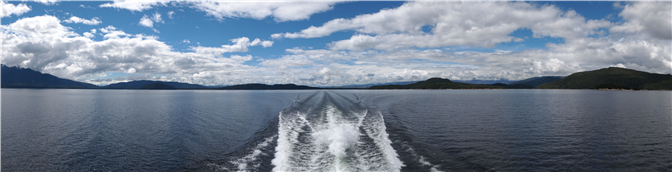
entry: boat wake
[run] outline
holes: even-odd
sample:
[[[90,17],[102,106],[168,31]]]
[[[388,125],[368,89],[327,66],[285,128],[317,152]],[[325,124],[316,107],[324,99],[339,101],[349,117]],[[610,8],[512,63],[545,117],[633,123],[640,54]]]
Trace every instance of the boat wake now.
[[[221,171],[258,171],[270,168],[260,168],[272,166],[272,171],[287,172],[320,172],[327,171],[332,172],[336,171],[357,172],[399,172],[404,165],[391,145],[382,115],[379,111],[366,107],[357,96],[348,97],[329,91],[320,91],[303,98],[297,97],[292,105],[280,112],[277,124],[277,134],[269,135],[262,137],[257,137],[259,140],[245,149],[244,153],[222,165],[210,165]],[[262,158],[270,155],[274,157],[267,166],[263,166]],[[275,145],[275,153],[271,153],[273,145]]]
[[[278,137],[275,158],[271,161],[274,166],[273,171],[290,172],[308,171],[312,172],[323,171],[346,171],[350,172],[361,171],[371,172],[376,171],[383,171],[388,172],[399,171],[403,165],[393,148],[386,132],[382,115],[377,111],[372,111],[364,106],[358,100],[353,100],[335,93],[322,92],[317,95],[313,95],[296,105],[282,111],[279,117]]]

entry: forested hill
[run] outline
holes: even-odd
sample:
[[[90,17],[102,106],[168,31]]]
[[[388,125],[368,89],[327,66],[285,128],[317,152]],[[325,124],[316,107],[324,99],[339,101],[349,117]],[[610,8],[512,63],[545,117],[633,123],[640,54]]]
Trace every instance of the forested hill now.
[[[18,67],[8,67],[3,64],[1,67],[1,82],[0,84],[2,88],[58,88],[81,89],[89,89],[98,88],[98,86],[92,84],[74,81],[72,80],[59,78],[50,74],[44,74],[40,72],[31,69]]]
[[[411,84],[403,85],[387,85],[373,86],[368,89],[505,89],[504,87],[498,86],[487,85],[475,84],[469,84],[463,83],[453,82],[448,79],[438,78],[430,78],[430,79]]]
[[[622,68],[615,67],[606,68],[592,71],[578,72],[570,75],[560,80],[539,85],[537,88],[542,89],[592,89],[604,87],[612,87],[624,89],[634,89],[657,90],[672,90],[672,75],[668,74],[657,74]]]

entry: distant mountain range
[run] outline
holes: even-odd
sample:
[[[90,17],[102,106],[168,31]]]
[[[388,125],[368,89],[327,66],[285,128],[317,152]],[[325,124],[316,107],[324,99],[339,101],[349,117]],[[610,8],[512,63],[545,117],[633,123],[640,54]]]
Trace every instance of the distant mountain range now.
[[[176,82],[153,81],[145,80],[117,83],[102,87],[91,84],[56,77],[50,74],[46,74],[25,68],[2,66],[0,87],[5,88],[59,88],[82,89],[193,89],[251,90],[277,90],[322,89],[356,88],[385,89],[526,89],[530,88],[547,89],[633,89],[660,90],[672,90],[672,74],[657,74],[615,67],[606,68],[592,71],[578,72],[566,77],[552,76],[536,77],[514,82],[505,83],[473,84],[458,82],[440,78],[432,78],[424,81],[414,82],[415,81],[387,83],[381,85],[375,84],[351,85],[321,88],[291,84],[277,84],[273,85],[259,84],[247,84],[218,87],[208,87],[200,85]],[[490,83],[486,80],[476,81],[471,82]]]
[[[387,85],[373,86],[368,89],[505,89],[505,87],[499,86],[488,85],[476,84],[468,84],[464,83],[454,82],[448,79],[438,78],[430,78],[430,79],[411,84],[403,85]]]
[[[668,74],[657,74],[616,67],[611,67],[592,71],[578,72],[568,76],[560,80],[555,81],[539,85],[537,88],[542,89],[591,89],[600,88],[598,85],[605,87],[614,87],[621,88],[625,87],[633,89],[660,90],[672,90],[672,75]]]
[[[161,90],[171,90],[176,89],[176,88],[170,85],[159,82],[154,82],[156,83],[149,84],[141,87],[138,89],[144,89]]]
[[[538,89],[627,89],[664,90],[672,90],[672,75],[668,74],[657,74],[616,67],[611,67],[592,71],[578,72],[563,78],[558,76],[550,76],[530,78],[508,84],[500,83],[490,84],[489,86],[501,87],[510,89],[525,88],[531,88],[535,86]],[[453,82],[447,79],[433,78],[413,84],[403,85],[392,85],[374,86],[370,89],[482,89],[491,88],[481,85],[468,84]]]
[[[542,84],[559,80],[565,78],[561,76],[544,76],[542,77],[535,77],[522,80],[510,83],[508,84],[511,85],[519,85],[517,84],[528,85],[534,87],[536,87]]]
[[[495,84],[497,83],[508,84],[516,81],[512,81],[504,79],[499,79],[501,80],[450,80],[454,82],[455,82],[471,84]]]
[[[50,74],[45,74],[30,69],[17,67],[9,67],[1,64],[1,76],[0,86],[3,88],[56,88],[79,89],[89,89],[98,88],[98,86],[92,84],[74,81],[66,79],[62,79],[54,76]]]
[[[403,85],[415,83],[420,81],[407,81],[403,82],[395,82],[381,83],[369,84],[351,85],[336,86],[324,87],[322,88],[368,88],[372,86],[385,85]]]
[[[139,89],[144,86],[155,83],[161,83],[166,85],[171,86],[177,89],[198,89],[209,88],[201,85],[184,83],[176,82],[153,81],[147,80],[140,80],[138,81],[134,81],[111,84],[100,88],[107,89]]]
[[[238,85],[228,86],[219,88],[217,89],[230,90],[291,90],[310,89],[322,89],[320,88],[312,87],[299,85],[291,84],[277,84],[273,85],[259,84],[241,84],[243,85]]]

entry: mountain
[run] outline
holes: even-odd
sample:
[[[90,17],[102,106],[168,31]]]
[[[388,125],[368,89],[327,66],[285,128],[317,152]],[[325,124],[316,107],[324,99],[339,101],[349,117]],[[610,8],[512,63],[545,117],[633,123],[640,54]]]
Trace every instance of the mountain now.
[[[505,89],[505,87],[488,85],[472,84],[461,83],[457,82],[453,82],[448,79],[436,78],[430,78],[430,79],[411,84],[405,85],[387,85],[373,86],[368,89]]]
[[[306,86],[291,84],[280,84],[270,85],[254,83],[255,84],[246,84],[229,86],[223,87],[218,89],[229,90],[290,90],[309,89],[321,89],[319,88]]]
[[[108,85],[103,87],[103,88],[108,89],[139,89],[144,86],[155,83],[160,83],[168,85],[174,87],[178,89],[195,89],[208,88],[206,87],[201,85],[184,83],[174,82],[155,81],[143,80],[138,80],[140,81],[136,81],[117,83]]]
[[[539,85],[537,88],[544,89],[591,89],[603,87],[612,87],[623,88],[625,87],[635,89],[658,90],[672,90],[672,75],[668,74],[657,74],[622,68],[615,67],[606,68],[592,71],[578,72],[568,76],[560,80]]]
[[[149,84],[141,87],[138,89],[176,89],[176,88],[170,85],[165,84],[163,83],[157,82],[155,83]]]
[[[205,86],[203,87],[212,88],[219,88],[229,86],[231,85],[207,85],[209,86]]]
[[[0,84],[2,88],[59,88],[82,89],[87,89],[100,88],[97,86],[92,84],[80,82],[75,81],[66,79],[59,78],[50,74],[46,74],[32,70],[32,69],[16,67],[8,67],[3,64],[1,67],[1,79]]]
[[[368,88],[372,86],[383,85],[403,85],[410,84],[418,82],[419,81],[407,81],[403,82],[397,82],[381,83],[369,84],[351,85],[336,86],[328,87],[322,87],[325,88]]]
[[[510,81],[506,79],[501,79],[499,80],[453,80],[453,82],[465,83],[470,84],[494,84],[499,83],[508,84],[516,81]]]
[[[541,77],[535,77],[522,80],[510,83],[508,84],[511,85],[515,85],[519,84],[533,86],[531,87],[536,87],[542,84],[559,80],[563,78],[565,78],[561,76],[545,76]]]

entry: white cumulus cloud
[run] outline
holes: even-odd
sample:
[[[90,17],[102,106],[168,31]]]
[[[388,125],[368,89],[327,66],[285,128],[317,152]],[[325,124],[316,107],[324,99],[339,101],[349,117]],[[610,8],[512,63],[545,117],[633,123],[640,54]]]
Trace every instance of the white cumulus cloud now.
[[[672,68],[672,49],[666,34],[670,32],[669,2],[637,2],[626,5],[620,15],[627,21],[623,23],[614,23],[604,20],[589,20],[572,10],[563,11],[556,7],[548,5],[536,5],[523,2],[409,2],[397,8],[387,9],[371,14],[365,14],[349,19],[335,19],[327,22],[320,26],[312,26],[299,32],[279,33],[273,34],[271,38],[313,38],[327,36],[335,32],[346,30],[353,30],[358,32],[350,38],[332,42],[327,48],[318,50],[292,49],[286,51],[291,54],[278,59],[264,60],[261,64],[269,68],[281,69],[285,75],[296,75],[293,80],[316,84],[392,82],[396,81],[423,80],[432,77],[441,77],[458,80],[495,80],[500,79],[519,80],[531,77],[546,76],[564,76],[576,72],[616,66],[656,73],[669,73]],[[513,41],[525,41],[508,35],[514,31],[523,28],[531,30],[534,38],[547,37],[562,38],[565,43],[547,43],[546,49],[531,49],[519,51],[499,50],[492,52],[468,51],[454,51],[448,46],[472,48],[477,47],[492,47],[496,44]],[[611,35],[605,36],[604,30],[610,30]],[[427,50],[415,50],[420,47]]]
[[[11,4],[12,3],[7,3],[3,0],[1,0],[0,2],[0,6],[3,8],[0,11],[0,18],[8,17],[12,15],[14,15],[18,16],[31,10],[31,8],[27,6],[28,5],[22,3],[17,5]]]
[[[626,5],[619,16],[628,21],[624,23],[624,24],[612,27],[609,32],[620,33],[627,33],[644,32],[655,38],[670,40],[672,39],[672,2],[666,1],[668,2],[637,2],[632,4]]]
[[[333,19],[322,24],[293,32],[272,34],[272,39],[291,39],[324,37],[340,31],[356,31],[350,38],[331,42],[325,48],[299,47],[287,49],[283,55],[267,57],[243,55],[239,52],[249,52],[252,46],[271,47],[275,40],[265,40],[258,38],[239,37],[224,45],[211,47],[203,46],[190,47],[191,51],[181,52],[156,37],[124,31],[113,26],[98,28],[79,34],[55,17],[48,15],[24,18],[2,27],[3,46],[1,63],[26,67],[65,78],[101,84],[141,79],[175,81],[209,85],[225,85],[247,83],[289,83],[318,86],[330,86],[424,80],[431,77],[441,77],[456,80],[493,80],[502,79],[517,80],[541,76],[563,76],[577,72],[615,66],[656,73],[669,73],[672,68],[672,50],[669,35],[669,16],[661,16],[671,13],[658,6],[669,6],[670,2],[625,2],[619,15],[625,21],[613,23],[605,20],[589,20],[574,11],[537,3],[517,2],[408,2],[400,7],[382,10],[371,14],[364,14],[348,19]],[[224,14],[225,7],[211,7],[212,13],[203,10],[206,14],[219,18],[245,18],[262,19],[273,18],[277,22],[308,19],[315,11],[309,11],[304,15],[291,14],[294,18],[275,14],[279,7],[268,6],[239,8]],[[495,46],[502,43],[529,40],[509,35],[520,28],[530,29],[534,37],[554,37],[565,41],[557,43],[547,43],[543,49],[510,50]],[[149,14],[144,17],[150,23],[147,27],[154,29],[156,23],[164,22],[160,13]],[[130,76],[100,79],[90,78],[104,76],[111,72],[134,73]],[[183,2],[193,9],[201,2]],[[180,43],[187,44],[199,41],[183,39]],[[328,8],[310,7],[316,9],[330,9],[333,4],[324,3]],[[103,40],[92,40],[99,34]],[[235,56],[224,54],[238,52]]]
[[[230,18],[251,18],[259,20],[271,16],[278,22],[303,20],[308,18],[313,14],[331,10],[336,1],[301,2],[233,2],[211,1],[205,2],[193,2],[192,7],[205,12],[209,15],[219,19]]]
[[[145,15],[140,19],[139,24],[139,25],[151,28],[153,28],[153,24],[154,22],[146,15]]]
[[[106,84],[134,79],[152,79],[176,81],[210,85],[249,80],[249,76],[243,75],[236,79],[223,78],[238,73],[249,74],[259,73],[243,63],[254,58],[249,55],[233,55],[225,57],[207,51],[185,52],[174,52],[171,46],[158,40],[154,37],[141,34],[130,34],[111,26],[92,30],[81,35],[73,32],[72,28],[61,25],[61,21],[53,16],[45,15],[41,16],[20,19],[13,23],[3,27],[2,31],[3,45],[3,53],[2,64],[12,66],[16,65],[55,75],[59,77],[98,84]],[[252,41],[244,37],[232,40],[235,44],[221,46],[229,51],[245,51]],[[109,72],[135,73],[136,75],[112,79],[93,80],[88,78],[94,76],[105,76]],[[88,38],[99,30],[104,36],[102,41],[96,41]],[[167,78],[155,78],[148,74],[165,74],[173,77]],[[264,41],[260,39],[257,44],[261,46]],[[245,69],[249,70],[240,72]]]
[[[163,23],[163,21],[160,13],[156,12],[157,13],[154,13],[152,17],[145,15],[141,18],[138,24],[145,27],[151,28],[156,32],[158,33],[159,31],[153,28],[154,24],[154,22],[161,23]]]
[[[336,41],[331,44],[333,49],[361,50],[372,49],[388,50],[411,47],[428,48],[450,46],[461,46],[492,47],[499,43],[523,41],[519,38],[508,35],[516,30],[526,28],[532,29],[535,37],[549,36],[554,37],[561,37],[566,39],[581,38],[596,33],[598,29],[611,27],[611,23],[603,20],[587,20],[573,11],[564,12],[553,6],[546,5],[542,6],[521,2],[409,2],[397,8],[382,10],[376,13],[360,15],[350,19],[339,18],[329,21],[318,27],[312,26],[299,32],[289,33],[277,33],[272,35],[273,38],[313,38],[327,36],[335,32],[346,30],[353,30],[359,33],[346,40]],[[422,31],[424,27],[431,28],[429,32]]]
[[[106,3],[99,6],[102,7],[124,9],[131,11],[141,11],[153,8],[156,6],[166,6],[170,5],[185,6],[205,12],[207,15],[212,16],[220,20],[227,18],[250,18],[260,20],[271,16],[276,22],[295,21],[309,19],[311,15],[327,11],[332,9],[334,4],[336,4],[340,1],[330,1],[302,2],[298,1],[280,2],[274,1],[258,2],[212,1],[164,1],[160,0],[138,1],[115,0],[113,3]],[[174,12],[170,11],[167,16],[172,19]]]
[[[103,22],[96,17],[95,17],[89,20],[77,17],[78,16],[73,16],[68,19],[63,21],[63,22],[70,23],[80,23],[88,25],[97,25]]]
[[[173,19],[173,15],[176,13],[174,11],[170,11],[167,13],[170,19]]]
[[[131,11],[137,11],[139,12],[144,10],[153,8],[153,6],[160,5],[165,5],[171,1],[155,0],[131,1],[129,0],[128,1],[124,0],[116,0],[112,3],[108,3],[102,4],[98,7],[105,7],[112,8],[125,9]]]
[[[53,5],[59,2],[59,0],[37,0],[35,1],[46,5]]]
[[[220,47],[205,47],[201,46],[195,47],[191,47],[191,49],[197,53],[204,54],[210,54],[218,56],[220,56],[224,53],[235,52],[247,52],[249,46],[256,46],[261,45],[264,47],[268,47],[272,46],[273,42],[271,41],[262,41],[258,38],[251,42],[249,38],[245,37],[241,37],[241,38],[232,39],[233,45],[223,45]]]

